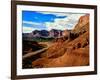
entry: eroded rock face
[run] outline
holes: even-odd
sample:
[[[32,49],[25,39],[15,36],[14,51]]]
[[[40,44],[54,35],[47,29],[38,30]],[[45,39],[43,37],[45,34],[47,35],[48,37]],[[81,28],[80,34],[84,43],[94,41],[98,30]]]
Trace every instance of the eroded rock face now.
[[[64,33],[64,37],[61,38],[56,40],[55,40],[54,44],[50,47],[49,48],[47,51],[41,54],[41,58],[38,59],[32,62],[32,66],[35,67],[37,66],[40,67],[38,66],[43,67],[61,67],[76,66],[85,66],[89,65],[89,16],[87,13],[87,15],[80,17],[80,18],[77,24],[73,30],[69,33],[66,31]],[[66,36],[68,36],[68,39],[66,38],[65,37]]]
[[[76,33],[83,31],[81,32],[88,31],[89,31],[89,14],[83,16],[81,16],[78,22],[72,31],[73,32],[78,32]]]

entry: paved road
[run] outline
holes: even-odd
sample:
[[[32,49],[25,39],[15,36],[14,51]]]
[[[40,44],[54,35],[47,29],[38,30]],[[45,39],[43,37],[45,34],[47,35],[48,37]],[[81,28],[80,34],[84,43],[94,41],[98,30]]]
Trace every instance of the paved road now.
[[[34,51],[36,52],[31,52],[24,55],[23,55],[22,59],[24,59],[32,56],[40,53],[48,49],[51,45],[52,44],[48,43],[45,42],[44,44],[48,45],[47,46],[47,47],[40,50]],[[43,43],[39,43],[42,44],[43,44]]]

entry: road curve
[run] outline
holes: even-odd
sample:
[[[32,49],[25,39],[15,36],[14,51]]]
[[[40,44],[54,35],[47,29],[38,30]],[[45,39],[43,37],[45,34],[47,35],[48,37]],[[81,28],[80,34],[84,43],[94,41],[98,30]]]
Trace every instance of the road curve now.
[[[22,59],[24,59],[32,56],[40,53],[48,49],[48,47],[46,48],[44,48],[40,50],[33,52],[28,53],[24,55],[23,55]]]

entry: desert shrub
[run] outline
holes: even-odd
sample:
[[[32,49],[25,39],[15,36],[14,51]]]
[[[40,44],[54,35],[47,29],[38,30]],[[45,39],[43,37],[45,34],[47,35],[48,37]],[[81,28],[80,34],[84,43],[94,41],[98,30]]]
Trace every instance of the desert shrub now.
[[[79,36],[79,34],[77,33],[70,32],[69,37],[70,40],[73,40]]]
[[[83,48],[87,46],[88,44],[89,46],[89,40],[90,39],[86,38],[82,45]]]
[[[74,47],[71,49],[75,49],[75,45]]]
[[[82,46],[83,48],[87,46],[88,44],[88,42],[84,42]]]
[[[78,43],[77,46],[77,48],[81,48],[81,43]]]

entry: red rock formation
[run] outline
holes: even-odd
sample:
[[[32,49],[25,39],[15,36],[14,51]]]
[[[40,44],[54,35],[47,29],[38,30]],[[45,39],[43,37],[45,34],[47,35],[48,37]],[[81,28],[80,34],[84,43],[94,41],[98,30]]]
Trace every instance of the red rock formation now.
[[[32,66],[35,67],[38,65],[38,66],[47,67],[61,67],[76,66],[85,66],[89,65],[89,15],[87,15],[80,17],[80,18],[76,26],[75,27],[71,32],[72,36],[75,36],[77,34],[78,36],[73,38],[73,39],[70,40],[66,39],[68,40],[63,40],[54,42],[54,44],[50,47],[49,48],[46,52],[42,53],[41,58],[36,60],[32,62]],[[68,35],[67,33],[66,35]],[[63,39],[62,37],[61,39]],[[69,35],[70,37],[70,34]]]

